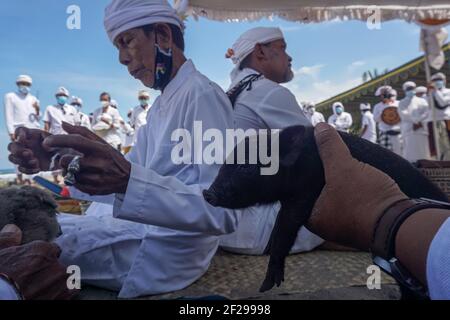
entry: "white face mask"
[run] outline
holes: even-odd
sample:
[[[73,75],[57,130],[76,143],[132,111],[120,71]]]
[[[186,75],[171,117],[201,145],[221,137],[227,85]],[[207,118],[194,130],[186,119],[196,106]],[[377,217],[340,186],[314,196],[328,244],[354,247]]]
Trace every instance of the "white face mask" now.
[[[108,107],[110,104],[110,102],[106,101],[101,101],[102,108],[103,107]]]

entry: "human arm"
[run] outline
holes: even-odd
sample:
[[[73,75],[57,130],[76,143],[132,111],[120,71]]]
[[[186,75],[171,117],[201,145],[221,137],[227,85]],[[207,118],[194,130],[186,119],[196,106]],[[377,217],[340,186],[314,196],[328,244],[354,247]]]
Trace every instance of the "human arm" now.
[[[15,134],[14,121],[14,108],[13,104],[9,95],[5,95],[4,101],[5,113],[5,118],[7,130],[10,137],[11,141],[14,141],[15,137],[14,132]]]
[[[324,239],[366,251],[370,251],[372,247],[372,238],[377,222],[385,210],[393,204],[407,198],[394,181],[382,172],[353,158],[342,140],[333,129],[326,125],[318,125],[315,132],[316,140],[324,167],[326,184],[315,205],[308,227],[312,231]],[[396,237],[396,255],[402,265],[424,284],[427,284],[425,275],[427,256],[431,242],[437,231],[444,221],[450,217],[450,211],[433,209],[426,209],[411,216],[402,224]]]

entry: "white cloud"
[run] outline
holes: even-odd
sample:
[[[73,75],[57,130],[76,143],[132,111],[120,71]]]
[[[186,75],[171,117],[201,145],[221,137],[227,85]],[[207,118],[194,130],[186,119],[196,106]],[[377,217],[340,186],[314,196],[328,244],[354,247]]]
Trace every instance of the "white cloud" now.
[[[357,86],[361,84],[361,78],[360,77],[356,78],[352,78],[342,79],[340,81],[324,80],[318,80],[313,82],[309,84],[302,85],[299,81],[294,81],[285,85],[296,97],[299,102],[305,101],[309,101],[317,103],[325,100],[350,89]]]
[[[355,71],[361,67],[365,66],[367,63],[366,61],[362,60],[358,60],[353,62],[348,66],[348,70],[349,72],[353,72]]]
[[[312,77],[313,79],[317,79],[319,76],[321,69],[325,67],[325,65],[321,64],[316,64],[318,65],[309,66],[305,66],[293,71],[295,75],[296,76],[300,77],[305,76]]]

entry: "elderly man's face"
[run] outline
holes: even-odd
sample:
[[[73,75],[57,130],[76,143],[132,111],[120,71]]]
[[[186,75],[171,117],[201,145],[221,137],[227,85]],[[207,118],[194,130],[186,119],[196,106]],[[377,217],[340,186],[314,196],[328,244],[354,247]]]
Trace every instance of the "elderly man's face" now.
[[[292,80],[294,76],[292,69],[292,58],[286,53],[287,46],[285,40],[277,40],[272,42],[265,47],[269,49],[268,58],[268,66],[270,74],[270,79],[278,83],[284,83],[288,82]]]
[[[155,33],[152,32],[147,35],[142,28],[136,28],[121,33],[114,42],[114,45],[119,49],[119,58],[120,62],[127,67],[130,74],[135,78],[141,81],[145,86],[150,87],[154,86],[155,48],[154,44],[155,42]]]

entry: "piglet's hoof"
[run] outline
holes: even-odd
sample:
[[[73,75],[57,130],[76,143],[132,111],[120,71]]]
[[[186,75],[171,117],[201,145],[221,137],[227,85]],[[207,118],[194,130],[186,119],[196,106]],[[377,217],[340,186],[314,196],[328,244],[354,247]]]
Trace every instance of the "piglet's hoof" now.
[[[273,288],[276,283],[277,287],[279,287],[284,280],[284,268],[282,264],[275,264],[269,263],[269,266],[266,275],[266,277],[259,291],[264,292],[269,290]]]

